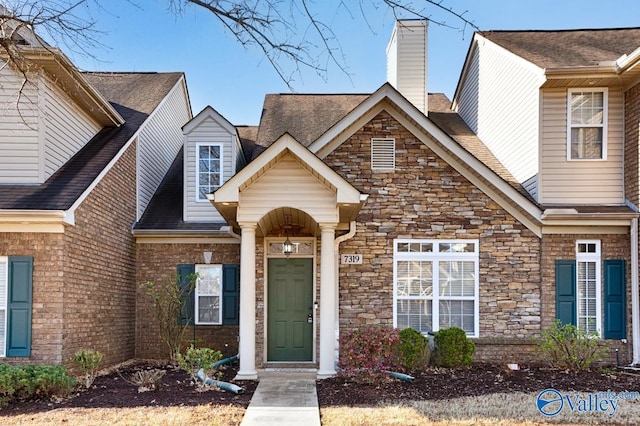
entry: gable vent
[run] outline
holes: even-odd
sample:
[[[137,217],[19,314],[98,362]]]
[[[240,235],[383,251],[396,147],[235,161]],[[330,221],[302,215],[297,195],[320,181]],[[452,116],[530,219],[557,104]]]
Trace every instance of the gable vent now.
[[[371,169],[395,169],[395,139],[391,138],[371,138]]]

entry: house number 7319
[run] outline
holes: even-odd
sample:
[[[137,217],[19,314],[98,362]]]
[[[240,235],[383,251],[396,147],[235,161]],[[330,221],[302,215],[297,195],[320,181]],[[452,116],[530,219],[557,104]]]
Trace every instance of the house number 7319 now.
[[[341,257],[341,264],[362,264],[363,262],[362,263],[363,256],[360,254],[342,254]]]

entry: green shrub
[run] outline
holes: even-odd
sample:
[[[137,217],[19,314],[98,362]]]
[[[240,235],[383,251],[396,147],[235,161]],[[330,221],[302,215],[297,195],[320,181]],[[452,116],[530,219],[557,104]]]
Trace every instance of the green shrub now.
[[[403,368],[408,371],[423,371],[428,368],[430,356],[430,350],[428,344],[428,340],[417,330],[410,328],[401,330],[399,335],[400,341],[400,362]]]
[[[4,364],[0,364],[0,405],[5,406],[13,402],[30,400],[37,398],[63,397],[69,394],[74,387],[76,382],[74,378],[68,375],[67,371],[64,367],[56,365],[30,366],[12,366]]]
[[[83,374],[83,383],[86,388],[89,389],[93,383],[99,370],[99,366],[103,357],[101,352],[88,349],[78,350],[71,358],[71,361],[74,362]]]
[[[359,383],[372,384],[392,380],[387,372],[401,370],[399,351],[400,339],[398,330],[387,327],[368,327],[362,329],[347,331],[340,335],[340,357],[339,361],[340,375],[348,377]]]
[[[439,330],[434,337],[436,348],[435,358],[438,365],[449,368],[458,368],[468,366],[472,363],[476,348],[474,343],[467,338],[465,331],[457,327],[450,327],[450,328]]]
[[[195,348],[192,344],[183,355],[179,353],[177,361],[181,368],[190,374],[194,382],[200,384],[200,386],[205,386],[203,382],[198,380],[197,374],[200,369],[203,369],[206,375],[213,378],[214,374],[214,364],[218,361],[222,359],[222,353],[219,351],[215,351],[209,348]]]
[[[579,329],[575,326],[570,324],[563,325],[558,319],[553,326],[542,331],[542,338],[539,344],[539,348],[546,362],[552,367],[571,370],[585,370],[589,369],[592,363],[601,360],[604,356],[604,349],[600,346],[597,332],[588,332]]]

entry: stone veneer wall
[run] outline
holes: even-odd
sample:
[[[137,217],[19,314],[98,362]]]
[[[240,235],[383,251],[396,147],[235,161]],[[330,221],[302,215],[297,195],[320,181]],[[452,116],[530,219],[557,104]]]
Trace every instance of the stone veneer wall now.
[[[616,349],[618,349],[621,365],[630,362],[632,358],[631,329],[631,294],[629,260],[630,238],[628,234],[621,235],[613,234],[583,234],[579,235],[545,235],[542,244],[542,287],[543,327],[550,327],[556,319],[555,292],[555,259],[576,259],[575,248],[576,240],[601,240],[602,261],[609,259],[625,259],[627,266],[627,340],[626,344],[618,340],[604,340],[608,349],[606,362],[613,364],[616,360]],[[602,274],[604,274],[604,268],[602,268]],[[604,275],[600,278],[604,281]]]
[[[30,233],[0,233],[0,256],[33,256],[33,291],[31,353],[30,357],[3,358],[2,362],[14,364],[26,364],[30,363],[49,364],[59,364],[63,362],[62,352],[63,340],[63,335],[64,277],[63,273],[64,253],[64,234]]]
[[[393,239],[398,238],[437,239],[479,239],[480,243],[480,308],[480,337],[485,338],[500,338],[523,339],[539,336],[541,320],[540,263],[540,239],[423,144],[386,112],[382,112],[323,160],[369,198],[357,218],[357,232],[354,238],[343,242],[340,247],[341,253],[362,253],[364,257],[363,265],[340,265],[340,329],[344,330],[369,325],[393,325]],[[370,146],[372,137],[396,138],[396,168],[392,171],[372,171],[370,165]]]
[[[136,284],[148,281],[157,282],[175,277],[178,264],[204,264],[203,251],[212,251],[211,264],[240,264],[240,246],[238,241],[230,238],[228,244],[194,243],[137,243],[137,265]],[[170,355],[165,343],[160,340],[158,324],[156,320],[153,301],[138,284],[136,290],[137,305],[135,314],[136,322],[136,343],[135,357],[140,358],[147,358],[166,359]],[[226,325],[200,325],[189,327],[185,335],[185,345],[192,343],[195,335],[196,344],[206,346],[216,350],[220,350],[225,355],[235,355],[238,351],[238,326]]]

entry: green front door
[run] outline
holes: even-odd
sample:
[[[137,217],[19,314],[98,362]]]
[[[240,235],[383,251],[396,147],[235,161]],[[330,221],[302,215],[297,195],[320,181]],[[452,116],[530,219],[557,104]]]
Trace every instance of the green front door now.
[[[312,279],[313,275],[312,258],[295,258],[286,259],[274,258],[268,260],[268,316],[267,331],[268,335],[267,352],[268,361],[312,361],[312,354],[313,324],[309,319],[313,312],[313,290]]]

